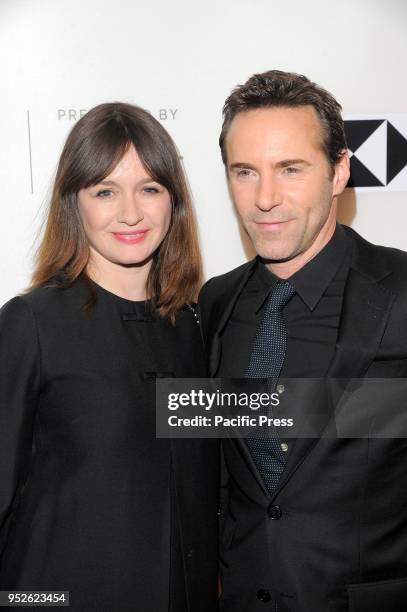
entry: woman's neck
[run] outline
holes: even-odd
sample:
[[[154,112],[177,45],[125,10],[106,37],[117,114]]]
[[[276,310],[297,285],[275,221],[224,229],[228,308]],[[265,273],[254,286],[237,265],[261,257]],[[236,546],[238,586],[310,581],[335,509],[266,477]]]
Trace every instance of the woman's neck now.
[[[92,280],[103,288],[125,299],[133,301],[138,301],[147,299],[146,288],[148,276],[151,266],[151,261],[138,265],[122,265],[111,262],[103,258],[97,253],[91,252],[91,256],[85,272]]]

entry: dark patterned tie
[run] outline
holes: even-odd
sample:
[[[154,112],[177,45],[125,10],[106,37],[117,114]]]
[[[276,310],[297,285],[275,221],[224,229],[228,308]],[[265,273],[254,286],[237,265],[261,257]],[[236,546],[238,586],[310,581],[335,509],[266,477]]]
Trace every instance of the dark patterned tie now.
[[[288,281],[278,281],[271,293],[266,304],[264,316],[257,329],[249,364],[246,373],[246,377],[255,378],[271,378],[275,382],[279,377],[283,364],[286,352],[287,334],[282,311],[296,291]],[[279,437],[269,437],[260,438],[247,438],[246,442],[256,466],[269,491],[273,492],[278,483],[286,462],[286,454],[282,451]]]

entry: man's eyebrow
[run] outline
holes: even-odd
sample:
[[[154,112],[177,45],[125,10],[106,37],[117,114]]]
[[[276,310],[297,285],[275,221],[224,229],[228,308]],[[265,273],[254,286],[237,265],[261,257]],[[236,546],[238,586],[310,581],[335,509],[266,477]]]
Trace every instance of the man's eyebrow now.
[[[276,166],[281,167],[285,167],[293,165],[300,164],[307,165],[307,166],[311,165],[309,162],[301,158],[296,158],[298,159],[291,159],[283,160],[279,162],[276,163]]]
[[[229,168],[232,169],[248,169],[255,170],[256,168],[252,164],[240,162],[236,162],[236,163],[231,164]]]
[[[310,166],[311,164],[307,161],[301,158],[297,158],[291,159],[282,160],[276,163],[275,166],[280,168],[284,168],[292,165],[296,165],[300,164]],[[237,162],[230,165],[229,168],[230,170],[237,169],[245,169],[256,170],[256,166],[249,163]]]

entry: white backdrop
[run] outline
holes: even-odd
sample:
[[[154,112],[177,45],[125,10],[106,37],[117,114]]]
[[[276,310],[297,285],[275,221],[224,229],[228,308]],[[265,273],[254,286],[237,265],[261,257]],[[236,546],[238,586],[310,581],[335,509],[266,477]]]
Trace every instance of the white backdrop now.
[[[244,82],[251,74],[273,68],[302,72],[335,94],[347,115],[384,117],[407,113],[407,3],[403,0],[343,0],[339,2],[292,0],[285,2],[269,0],[208,0],[199,3],[192,0],[154,0],[147,2],[133,0],[0,0],[0,60],[1,64],[0,129],[1,214],[0,235],[0,304],[27,286],[35,242],[59,153],[68,131],[82,111],[102,102],[117,100],[143,105],[162,121],[177,142],[187,170],[197,210],[207,276],[217,275],[242,263],[247,257],[229,199],[217,142],[223,101],[236,84]],[[347,190],[341,204],[341,217],[368,239],[407,250],[407,193],[401,180],[398,190]]]

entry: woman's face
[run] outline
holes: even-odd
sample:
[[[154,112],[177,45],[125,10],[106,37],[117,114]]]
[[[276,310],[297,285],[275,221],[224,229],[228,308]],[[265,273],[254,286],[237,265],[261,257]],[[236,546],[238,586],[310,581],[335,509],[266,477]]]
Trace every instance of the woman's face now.
[[[169,228],[171,217],[171,199],[167,189],[152,179],[144,168],[135,148],[131,146],[111,173],[98,184],[79,191],[78,200],[80,214],[89,243],[92,259],[100,268],[104,264],[115,264],[121,266],[139,265],[150,267],[153,255],[165,237]]]

